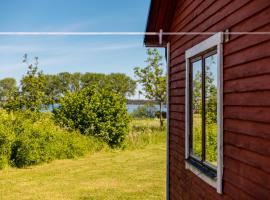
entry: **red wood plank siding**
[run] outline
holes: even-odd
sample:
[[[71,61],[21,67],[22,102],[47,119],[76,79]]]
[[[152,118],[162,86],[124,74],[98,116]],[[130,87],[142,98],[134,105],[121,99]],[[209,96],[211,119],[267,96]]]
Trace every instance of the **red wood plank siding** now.
[[[224,162],[223,195],[218,195],[217,191],[185,168],[184,163],[185,149],[185,51],[208,37],[195,35],[197,36],[170,36],[169,41],[171,45],[170,76],[169,80],[170,96],[170,199],[270,199],[270,35],[231,35],[229,41],[224,44],[224,100]],[[232,31],[270,31],[270,0],[224,0],[220,1],[210,0],[183,0],[178,2],[170,31],[192,31],[196,32],[207,31],[219,32],[228,29]]]

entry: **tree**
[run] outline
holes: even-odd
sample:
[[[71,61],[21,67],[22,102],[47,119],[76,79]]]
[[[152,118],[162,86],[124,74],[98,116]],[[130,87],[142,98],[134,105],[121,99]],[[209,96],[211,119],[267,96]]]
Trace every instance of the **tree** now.
[[[205,99],[206,103],[205,107],[206,111],[206,118],[209,124],[216,123],[217,123],[217,87],[215,84],[215,78],[212,72],[211,73],[210,67],[206,65],[205,68]],[[202,75],[201,71],[197,71],[195,74],[193,81],[193,98],[192,96],[193,103],[192,101],[193,106],[193,110],[195,114],[201,114],[202,112]]]
[[[57,76],[55,80],[57,82],[57,86],[59,91],[61,94],[61,95],[65,95],[65,93],[70,92],[76,92],[82,89],[82,84],[81,80],[82,78],[82,74],[80,73],[72,73],[74,74],[67,72],[62,72],[56,75]]]
[[[99,87],[105,87],[106,81],[106,75],[101,73],[90,73],[88,72],[84,74],[81,77],[81,82],[82,88],[83,88],[93,85],[97,85]]]
[[[166,103],[166,75],[163,70],[162,68],[163,64],[162,61],[162,57],[159,53],[157,49],[148,49],[147,51],[148,59],[146,60],[147,66],[144,68],[139,67],[135,67],[134,70],[135,75],[138,79],[138,83],[142,84],[142,89],[145,93],[145,97],[148,99],[157,101],[159,104],[160,117],[159,115],[160,122],[160,127],[163,127],[163,121],[162,114],[163,104]]]
[[[123,97],[126,98],[131,96],[134,95],[136,88],[136,81],[133,80],[128,76],[122,73],[112,73],[108,75],[107,74],[108,88],[109,86],[112,90],[113,91],[117,93]]]
[[[78,72],[76,73],[70,74],[70,78],[69,91],[72,92],[78,92],[81,88],[81,80],[82,74]]]
[[[192,100],[193,110],[195,114],[201,114],[202,112],[202,75],[201,71],[197,71],[195,75],[195,77],[193,81],[193,95]]]
[[[129,97],[135,93],[136,86],[136,82],[133,80],[128,76],[122,73],[112,73],[108,75],[97,73],[86,73],[81,76],[81,84],[82,88],[89,87],[87,86],[95,85],[100,88],[106,87],[106,88],[110,89],[114,92],[121,95],[121,96],[125,98]]]
[[[1,106],[4,106],[6,102],[10,101],[13,97],[15,92],[17,92],[18,89],[16,84],[16,80],[13,78],[5,78],[1,80],[0,81],[0,96]]]
[[[57,75],[45,75],[46,82],[45,89],[45,93],[47,100],[47,105],[51,105],[52,109],[54,109],[54,105],[59,102],[59,100],[62,95],[62,93],[59,78]]]
[[[63,95],[64,97],[65,93],[66,93],[70,91],[71,75],[69,72],[62,72],[58,74],[57,73],[57,78],[59,82],[59,90],[62,96]]]
[[[47,105],[47,101],[46,97],[45,90],[46,79],[42,71],[39,71],[38,66],[38,57],[35,57],[35,63],[33,64],[28,64],[28,60],[27,55],[25,53],[23,63],[25,63],[28,65],[28,69],[27,73],[23,77],[21,81],[21,98],[22,104],[25,109],[29,109],[33,111],[39,111]]]
[[[217,122],[217,85],[215,85],[217,80],[217,79],[211,71],[210,68],[210,66],[206,65],[205,83],[206,97],[206,119],[207,119],[209,124],[216,124]],[[213,59],[212,62],[215,62]]]

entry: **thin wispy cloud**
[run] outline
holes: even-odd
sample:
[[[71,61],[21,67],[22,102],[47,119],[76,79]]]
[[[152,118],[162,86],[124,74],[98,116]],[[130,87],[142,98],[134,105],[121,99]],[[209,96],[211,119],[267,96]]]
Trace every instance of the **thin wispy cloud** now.
[[[117,44],[107,45],[99,47],[93,48],[92,49],[96,51],[109,51],[114,50],[112,51],[119,50],[131,49],[135,48],[142,47],[142,44],[138,43],[133,43],[129,44]]]
[[[69,24],[63,27],[60,27],[59,30],[64,32],[81,31],[86,30],[84,29],[89,29],[94,28],[92,27],[98,23],[98,21],[96,20],[90,20],[88,21],[82,21],[75,23]]]
[[[98,26],[99,20],[95,19],[90,19],[92,20],[88,20],[82,21],[83,20],[76,22],[67,24],[55,25],[48,25],[43,27],[42,30],[43,31],[51,31],[56,32],[54,31],[61,32],[70,32],[83,31],[93,29],[97,24]]]
[[[0,45],[0,53],[4,53],[11,54],[18,53],[35,52],[40,52],[44,50],[40,47],[36,45],[37,46],[22,45],[24,46],[14,44],[12,45]]]
[[[113,44],[107,45],[93,46],[91,47],[90,45],[78,46],[73,47],[69,46],[64,48],[62,47],[55,47],[54,49],[50,49],[51,54],[52,54],[49,58],[45,58],[45,59],[41,58],[40,61],[41,65],[46,67],[47,68],[59,66],[66,66],[71,68],[77,65],[75,64],[77,63],[81,63],[83,59],[84,60],[88,59],[90,55],[95,56],[96,54],[100,54],[105,53],[111,51],[121,51],[135,48],[142,47],[142,45],[137,43],[132,43],[128,44]],[[90,62],[89,65],[91,65]]]
[[[138,43],[131,43],[121,44],[117,43],[109,44],[103,44],[101,45],[88,43],[90,44],[80,43],[82,44],[78,44],[70,45],[71,44],[57,45],[53,46],[44,44],[26,45],[20,45],[16,44],[10,45],[0,45],[0,53],[14,54],[21,53],[21,54],[30,52],[33,53],[52,52],[63,54],[71,52],[94,52],[111,51],[124,50],[138,48],[142,47],[142,44]]]
[[[0,67],[0,73],[8,73],[12,72],[12,73],[22,70],[27,69],[25,68],[24,68],[23,64],[19,63],[9,63],[11,64],[2,65],[4,66]]]
[[[68,43],[66,44],[46,44],[44,43],[26,44],[0,45],[0,73],[5,74],[10,74],[20,72],[22,73],[26,71],[27,67],[22,62],[22,60],[24,53],[28,53],[29,63],[34,62],[33,59],[37,55],[39,58],[40,68],[50,73],[54,73],[53,70],[71,71],[78,70],[85,68],[89,69],[89,66],[96,67],[96,65],[91,63],[96,59],[94,58],[100,55],[109,55],[112,53],[119,52],[119,55],[130,50],[138,48],[142,48],[142,44],[137,42],[123,43],[112,43],[108,44],[92,43],[85,43],[77,43],[72,45]],[[12,59],[9,58],[16,58],[16,62]],[[96,68],[91,69],[94,71]]]

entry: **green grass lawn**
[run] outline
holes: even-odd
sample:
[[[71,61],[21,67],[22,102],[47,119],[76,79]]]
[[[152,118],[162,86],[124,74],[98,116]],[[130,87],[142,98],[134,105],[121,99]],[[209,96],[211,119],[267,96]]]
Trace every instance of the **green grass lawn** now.
[[[55,200],[82,199],[82,200],[93,199],[97,200],[110,199],[165,199],[166,150],[165,135],[164,131],[154,133],[153,137],[149,137],[151,128],[143,131],[141,139],[135,140],[135,144],[138,143],[139,148],[132,147],[125,150],[98,152],[83,158],[76,160],[63,160],[55,161],[49,164],[45,164],[24,169],[19,169],[11,168],[0,171],[0,199],[6,200],[29,199]],[[136,127],[132,129],[133,135],[137,132],[137,135],[140,135]],[[135,124],[145,124],[148,123],[139,120]],[[153,126],[158,123],[151,121]],[[134,136],[131,136],[132,140],[134,140]],[[144,146],[139,144],[144,143]]]

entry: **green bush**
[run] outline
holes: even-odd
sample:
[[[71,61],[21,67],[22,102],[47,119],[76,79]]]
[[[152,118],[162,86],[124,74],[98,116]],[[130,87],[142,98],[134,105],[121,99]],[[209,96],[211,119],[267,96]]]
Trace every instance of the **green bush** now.
[[[0,126],[0,169],[2,169],[8,166],[10,162],[11,150],[11,146],[14,140],[14,133],[8,129],[8,127],[1,125]]]
[[[56,159],[76,158],[85,154],[91,151],[97,151],[104,147],[104,144],[96,138],[83,136],[80,133],[64,129],[56,125],[52,117],[51,113],[38,113],[27,111],[14,112],[8,113],[2,109],[0,112],[0,167],[3,168],[8,165],[19,167],[22,167],[39,164],[45,162],[49,162]]]
[[[15,138],[15,134],[11,128],[13,116],[8,114],[7,112],[1,110],[0,113],[0,168],[2,169],[8,166],[10,162],[11,151],[11,147],[13,142]]]
[[[88,146],[86,139],[75,133],[70,133],[67,131],[61,129],[53,124],[52,120],[46,118],[36,122],[31,126],[26,126],[23,131],[18,136],[12,146],[12,154],[11,159],[14,165],[18,167],[22,167],[51,161],[55,159],[60,159],[73,158],[84,155],[87,151]]]
[[[122,146],[121,145],[125,138],[129,130],[128,126],[130,119],[127,112],[125,100],[117,94],[107,89],[98,89],[94,86],[90,86],[78,92],[68,94],[60,100],[60,107],[54,111],[56,121],[61,125],[61,126],[79,130],[82,134],[94,136],[102,139],[112,147]]]

